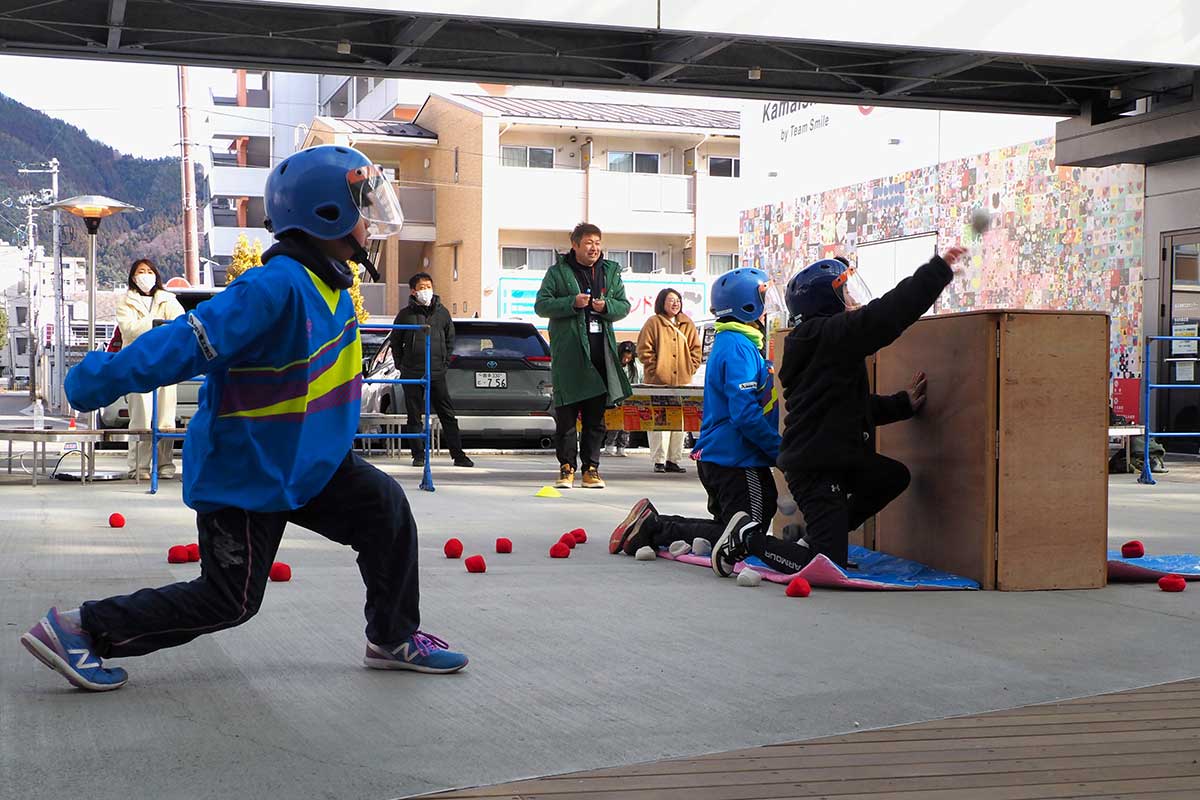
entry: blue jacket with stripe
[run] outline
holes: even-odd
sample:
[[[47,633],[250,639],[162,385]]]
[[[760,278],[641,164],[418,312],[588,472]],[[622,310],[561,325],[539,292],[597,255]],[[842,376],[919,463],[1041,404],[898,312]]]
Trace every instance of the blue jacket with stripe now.
[[[128,393],[142,393],[204,374],[198,409],[187,428],[184,452],[183,497],[186,504],[200,512],[232,507],[261,512],[289,511],[303,506],[324,488],[350,449],[359,423],[361,392],[361,343],[352,300],[348,292],[334,289],[296,259],[277,254],[262,267],[247,271],[224,290],[183,317],[148,332],[117,353],[90,352],[66,377],[65,390],[72,407],[85,411],[99,408]]]
[[[750,334],[759,335],[756,329],[735,323],[719,323],[706,367],[701,431],[693,451],[699,461],[735,468],[772,467],[778,456],[780,444],[778,408],[773,372]]]

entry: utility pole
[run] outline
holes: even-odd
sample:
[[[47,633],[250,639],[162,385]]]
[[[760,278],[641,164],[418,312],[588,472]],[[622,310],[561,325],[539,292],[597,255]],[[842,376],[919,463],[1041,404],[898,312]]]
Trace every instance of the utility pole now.
[[[27,353],[29,364],[29,392],[31,404],[36,404],[38,400],[37,373],[37,360],[38,341],[35,320],[35,313],[40,277],[40,271],[35,276],[36,250],[36,227],[34,214],[35,196],[27,194],[20,198],[27,211],[26,234],[28,253],[26,326],[27,332]]]
[[[62,259],[61,220],[59,209],[55,209],[53,212],[52,229],[54,308],[53,367],[50,390],[47,397],[56,413],[66,413],[63,391],[63,383],[66,371],[65,354],[65,304]],[[34,165],[26,165],[18,170],[18,174],[47,174],[51,176],[50,202],[57,202],[59,198],[59,174],[60,162],[54,157],[47,162]]]
[[[187,68],[179,65],[178,70],[181,145],[182,197],[184,236],[184,263],[185,277],[192,286],[199,285],[199,257],[196,212],[196,200],[195,179],[191,156],[190,123],[187,102]]]

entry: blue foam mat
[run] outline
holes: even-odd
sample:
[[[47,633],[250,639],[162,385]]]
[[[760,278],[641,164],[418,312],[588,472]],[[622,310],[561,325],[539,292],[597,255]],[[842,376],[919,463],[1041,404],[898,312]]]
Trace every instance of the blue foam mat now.
[[[980,585],[976,581],[939,570],[907,559],[870,550],[863,547],[851,545],[848,552],[849,560],[857,564],[858,569],[842,570],[848,579],[869,581],[880,584],[907,588],[934,587],[949,589],[979,589]],[[757,569],[769,569],[762,561],[752,556],[745,561]]]
[[[1107,555],[1111,579],[1118,580],[1136,579],[1136,570],[1142,570],[1154,573],[1168,574],[1172,573],[1184,576],[1200,578],[1200,555],[1192,554],[1180,554],[1148,555],[1138,558],[1127,559],[1122,557],[1120,550],[1108,550]]]

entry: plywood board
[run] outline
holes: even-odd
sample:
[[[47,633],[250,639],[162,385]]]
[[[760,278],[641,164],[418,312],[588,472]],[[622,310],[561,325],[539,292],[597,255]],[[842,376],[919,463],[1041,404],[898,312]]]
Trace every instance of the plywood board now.
[[[997,314],[972,314],[919,319],[896,343],[878,353],[877,376],[879,393],[891,393],[906,388],[915,372],[924,371],[928,378],[928,402],[916,418],[877,429],[878,452],[905,463],[912,475],[911,487],[877,517],[876,541],[880,550],[977,580],[983,588],[995,588],[993,542],[995,526],[996,356]]]
[[[1096,588],[1104,585],[1106,576],[1107,498],[1108,319],[1106,315],[1033,315],[1006,312],[1001,319],[1000,404],[998,589]]]

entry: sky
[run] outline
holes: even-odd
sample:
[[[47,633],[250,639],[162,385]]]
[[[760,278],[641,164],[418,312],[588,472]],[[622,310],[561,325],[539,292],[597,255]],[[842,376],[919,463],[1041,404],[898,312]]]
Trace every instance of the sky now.
[[[0,92],[22,103],[82,128],[92,137],[125,153],[145,157],[179,155],[179,121],[176,67],[172,66],[100,61],[86,61],[2,55],[0,59]],[[194,103],[207,102],[209,86],[232,82],[228,70],[191,68],[189,72],[189,91]]]
[[[82,128],[92,137],[127,154],[150,158],[179,154],[179,122],[176,66],[92,60],[76,60],[0,55],[0,92],[24,104]],[[570,96],[597,101],[637,103],[642,102],[677,106],[738,108],[742,102],[730,99],[621,92],[525,87],[516,91],[523,96],[550,97]],[[231,69],[189,68],[189,104],[196,109],[209,105],[210,89],[222,95],[234,94],[234,81]],[[419,102],[427,92],[481,91],[472,84],[411,80],[401,93],[405,101]],[[197,140],[201,114],[192,112],[193,138]]]

